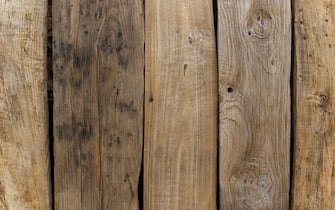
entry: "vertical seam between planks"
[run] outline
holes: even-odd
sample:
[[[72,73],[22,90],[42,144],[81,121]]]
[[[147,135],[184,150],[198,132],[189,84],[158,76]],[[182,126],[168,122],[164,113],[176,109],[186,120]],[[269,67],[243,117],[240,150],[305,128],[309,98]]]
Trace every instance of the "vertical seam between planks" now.
[[[46,46],[47,54],[47,78],[48,86],[47,91],[48,107],[48,126],[49,148],[49,153],[50,175],[49,173],[50,179],[50,208],[53,210],[55,209],[55,201],[54,178],[54,150],[53,146],[54,142],[53,127],[53,104],[54,100],[53,93],[53,37],[52,22],[53,24],[52,17],[52,0],[48,0],[46,5],[47,11],[47,18],[45,28],[50,29],[49,33],[47,30],[47,42],[45,48]]]
[[[142,0],[143,23],[143,87],[142,106],[142,140],[142,149],[141,164],[139,177],[138,182],[138,205],[139,210],[143,210],[144,208],[144,147],[145,139],[144,141],[145,125],[145,97],[146,99],[145,92],[145,82],[146,84],[145,75],[145,37],[145,29],[146,31],[145,24],[145,1],[147,0]]]
[[[217,131],[216,139],[217,143],[216,160],[217,167],[216,168],[216,206],[217,210],[221,209],[220,208],[220,191],[219,180],[220,158],[220,154],[219,150],[220,146],[219,139],[220,141],[219,122],[220,124],[219,115],[220,111],[219,96],[219,77],[218,79],[219,64],[218,59],[219,61],[218,54],[218,37],[217,33],[218,23],[218,15],[217,0],[212,0],[212,5],[214,25],[215,45],[216,66],[216,74],[217,80],[216,78],[217,85],[216,90],[217,88],[217,114],[216,118],[217,122],[217,128],[216,133]]]
[[[295,35],[295,26],[294,22],[295,18],[295,0],[291,0],[291,29],[292,27],[291,34],[291,64],[290,85],[290,95],[291,99],[290,106],[290,114],[291,118],[290,123],[291,123],[290,128],[291,126],[290,135],[290,179],[289,200],[289,209],[292,209],[294,194],[293,188],[294,186],[294,159],[295,137],[295,102],[296,90],[295,85],[296,85],[295,81],[296,77],[295,72],[295,40],[294,33]]]

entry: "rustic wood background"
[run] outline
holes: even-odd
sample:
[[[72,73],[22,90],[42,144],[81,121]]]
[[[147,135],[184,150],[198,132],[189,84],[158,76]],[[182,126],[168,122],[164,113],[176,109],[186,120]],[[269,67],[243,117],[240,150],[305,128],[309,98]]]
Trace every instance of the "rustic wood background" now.
[[[72,0],[0,0],[0,210],[240,210],[335,210],[335,82],[335,0]]]

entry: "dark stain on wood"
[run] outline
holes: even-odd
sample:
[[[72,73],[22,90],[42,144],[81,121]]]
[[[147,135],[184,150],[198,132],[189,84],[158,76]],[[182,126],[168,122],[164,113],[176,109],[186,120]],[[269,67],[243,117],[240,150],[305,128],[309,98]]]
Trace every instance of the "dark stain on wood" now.
[[[68,63],[72,58],[72,44],[64,42],[60,42],[59,45],[59,53],[54,54],[54,59],[60,58],[60,55],[62,59],[63,58],[65,63]],[[57,49],[57,44],[55,44],[56,48],[55,46],[54,49]]]
[[[76,139],[83,140],[87,140],[92,139],[95,135],[91,125],[85,125],[81,123],[74,123],[70,125],[71,124],[64,123],[64,124],[60,126],[56,126],[57,138],[57,139],[62,140],[72,140]]]
[[[55,206],[67,206],[72,209],[106,209],[123,209],[126,205],[131,210],[136,210],[140,207],[133,202],[137,195],[130,189],[124,188],[124,174],[128,174],[133,184],[137,185],[141,164],[142,151],[143,113],[143,107],[144,77],[143,73],[144,59],[144,28],[143,5],[141,0],[119,1],[115,0],[107,1],[98,1],[90,0],[72,1],[61,0],[53,2],[53,16],[54,54],[53,58],[54,78],[54,85],[57,90],[54,95],[55,155]],[[117,190],[117,194],[111,197],[113,189]],[[64,187],[71,185],[71,192]],[[109,174],[113,170],[113,177]],[[115,179],[121,181],[115,183]]]
[[[123,112],[127,112],[131,114],[136,114],[138,113],[138,109],[134,106],[134,102],[132,101],[129,103],[123,102],[119,103],[119,107],[122,113]]]
[[[76,90],[81,90],[82,88],[82,80],[80,79],[73,79],[71,83],[73,88]]]
[[[149,99],[149,103],[152,103],[154,101],[153,96],[154,95],[150,94]]]
[[[93,53],[93,46],[89,45],[88,46],[82,47],[78,47],[78,48],[74,50],[73,55],[74,59],[73,63],[74,67],[78,69],[82,72],[84,77],[88,78],[93,72],[91,68],[92,68],[92,66],[93,58],[95,57]]]
[[[72,136],[71,131],[72,127],[68,124],[64,123],[65,124],[61,125],[55,127],[55,132],[56,130],[57,135],[56,139],[61,140],[67,139],[68,140],[72,139],[71,136]]]
[[[81,126],[77,128],[79,137],[82,140],[88,140],[93,138],[94,137],[94,133],[91,126],[84,126],[86,127]]]
[[[119,136],[117,136],[116,138],[116,142],[119,146],[121,143],[121,141]]]
[[[79,55],[75,55],[73,61],[73,65],[74,67],[79,69],[81,66],[81,59],[77,56]]]
[[[118,32],[118,38],[121,38],[122,36],[122,32]]]

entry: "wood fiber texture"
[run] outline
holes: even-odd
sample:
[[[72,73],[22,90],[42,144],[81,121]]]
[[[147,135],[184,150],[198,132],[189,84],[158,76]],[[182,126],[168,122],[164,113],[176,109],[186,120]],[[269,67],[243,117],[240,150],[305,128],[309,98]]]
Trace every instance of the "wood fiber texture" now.
[[[46,54],[45,48],[46,44],[46,20],[47,2],[42,0],[32,0],[28,1],[20,0],[0,0],[0,121],[0,210],[21,210],[25,209],[50,210],[51,198],[49,154],[48,127],[47,111]]]
[[[144,173],[144,210],[166,209],[177,210],[211,210],[216,209],[217,127],[217,77],[215,36],[212,0],[147,0],[145,11],[146,45],[145,66],[145,108]]]
[[[295,127],[294,162],[292,192],[292,210],[298,210],[303,209],[316,210],[320,209],[325,210],[330,210],[335,209],[335,143],[334,139],[335,133],[335,116],[334,112],[335,94],[334,84],[335,74],[335,1],[317,0],[294,0],[295,55],[295,66],[294,70],[295,76],[295,107],[294,122]]]
[[[290,0],[218,0],[218,43],[219,83],[219,131],[220,135],[219,150],[219,165],[220,209],[228,210],[247,209],[259,210],[263,209],[280,210],[289,209],[290,163],[290,79],[291,47],[291,7]]]
[[[55,140],[54,144],[55,172],[55,210],[75,209],[92,210],[135,210],[139,208],[137,195],[142,156],[143,134],[144,61],[144,23],[143,2],[139,0],[94,0],[53,0],[53,35],[54,101],[54,126]]]

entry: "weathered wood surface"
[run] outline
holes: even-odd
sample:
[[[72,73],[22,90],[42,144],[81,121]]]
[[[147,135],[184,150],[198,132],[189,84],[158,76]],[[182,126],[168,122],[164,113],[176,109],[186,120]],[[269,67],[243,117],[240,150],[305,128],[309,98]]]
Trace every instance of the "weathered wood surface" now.
[[[216,170],[217,164],[216,160],[217,130],[217,75],[215,37],[211,0],[197,0],[193,1],[181,0],[147,0],[145,9],[146,45],[145,96],[144,185],[144,209],[149,210],[165,209],[182,210],[206,209],[207,210],[216,209]]]
[[[335,117],[334,113],[335,93],[334,84],[335,74],[334,70],[335,64],[335,1],[307,0],[296,0],[294,3],[295,15],[294,19],[295,33],[295,102],[294,106],[295,110],[295,139],[294,150],[293,191],[292,209],[297,210],[303,209],[318,210],[318,209],[329,210],[335,209],[335,177],[334,173],[335,167],[335,143],[334,139]]]
[[[218,46],[219,68],[219,93],[220,147],[219,151],[220,157],[219,181],[220,187],[220,209],[289,209],[290,157],[290,84],[291,28],[291,6],[289,0],[275,0],[271,1],[261,0],[219,0],[218,5]]]
[[[14,0],[10,1],[0,0],[0,7],[0,126],[0,210],[16,210],[27,209],[46,210],[50,209],[49,148],[48,135],[47,112],[46,57],[45,45],[46,43],[46,1],[40,0],[32,0],[28,1],[20,0]]]
[[[99,209],[129,209],[134,210],[138,209],[137,191],[141,165],[143,130],[144,58],[144,18],[142,0],[129,0],[123,1],[115,0],[105,1],[75,0],[71,1],[63,0],[53,1],[53,21],[54,93],[54,125],[55,141],[54,145],[55,171],[55,210],[78,209],[85,209],[90,210]]]

